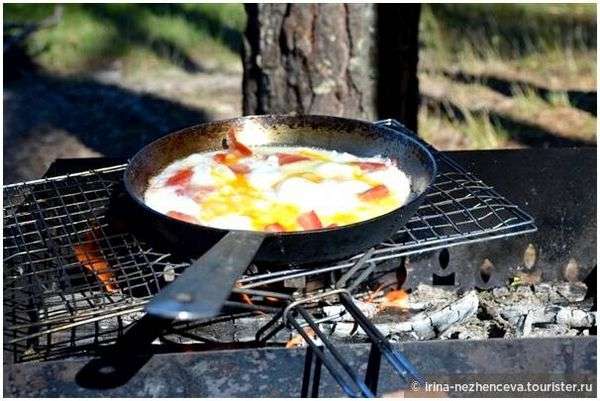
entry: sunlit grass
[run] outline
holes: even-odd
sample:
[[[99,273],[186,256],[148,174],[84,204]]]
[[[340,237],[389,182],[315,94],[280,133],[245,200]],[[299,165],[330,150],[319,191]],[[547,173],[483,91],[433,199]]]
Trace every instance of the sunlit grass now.
[[[456,128],[465,134],[470,140],[473,147],[477,149],[492,149],[502,147],[506,142],[509,136],[506,131],[492,122],[488,113],[484,112],[477,115],[464,108],[463,110],[464,122],[453,121]]]
[[[157,57],[167,58],[166,62],[177,65],[180,61],[177,55],[184,55],[194,60],[209,58],[223,68],[232,63],[239,63],[239,51],[241,47],[241,33],[245,25],[245,12],[241,4],[69,4],[63,6],[63,17],[57,25],[37,32],[31,36],[27,43],[29,53],[47,70],[58,73],[83,72],[92,67],[99,67],[119,58],[126,64],[139,65],[146,61],[155,66]],[[30,22],[40,20],[53,13],[54,5],[36,5],[8,4],[3,6],[5,21],[18,22]],[[167,42],[169,49],[161,52],[160,45]],[[178,51],[173,52],[171,47]]]
[[[542,96],[535,90],[529,87],[523,87],[516,85],[512,87],[513,99],[524,112],[536,112],[544,109],[553,108],[557,108],[572,107],[568,94],[564,91],[549,91],[546,95]]]
[[[504,58],[519,58],[529,53],[542,53],[558,49],[571,49],[578,50],[595,48],[596,38],[596,5],[558,5],[480,4],[433,4],[423,6],[422,19],[424,39],[428,48],[443,47],[452,51],[456,58],[460,58],[462,50],[473,44],[478,53],[485,55],[491,51]]]
[[[542,97],[534,90],[528,87],[522,87],[517,85],[512,88],[513,95],[513,99],[523,113],[533,113],[538,111],[552,106],[547,100]],[[567,100],[568,103],[568,97]]]
[[[63,21],[78,21],[78,24],[60,23],[54,27],[44,29],[33,35],[27,44],[29,53],[36,56],[36,61],[46,68],[53,71],[62,71],[82,70],[103,61],[122,55],[125,50],[123,42],[118,40],[119,35],[114,26],[87,17],[86,13],[81,8],[67,8],[63,16]]]
[[[547,102],[554,107],[570,107],[572,106],[567,93],[563,91],[557,91],[555,92],[550,92],[547,96]]]
[[[525,120],[528,115],[571,108],[567,90],[596,91],[596,4],[424,4],[421,12],[419,68],[439,77],[442,71],[452,70],[477,75],[490,75],[524,83],[513,87],[511,99],[519,106],[518,117]],[[129,79],[143,80],[162,71],[181,73],[188,58],[205,70],[241,72],[241,61],[239,55],[246,18],[242,4],[69,4],[63,6],[64,14],[60,24],[33,34],[27,42],[28,52],[42,68],[53,73],[82,74],[118,63],[120,70]],[[419,117],[419,134],[435,142],[436,131],[460,136],[456,142],[474,148],[489,148],[506,146],[508,133],[485,112],[462,109],[459,117],[446,110],[436,114],[422,108]],[[52,14],[55,5],[4,4],[4,22],[32,22]],[[585,122],[586,135],[595,132],[595,117],[587,114],[578,120]],[[551,90],[544,97],[526,84]],[[485,83],[470,83],[470,90]]]
[[[501,127],[495,124],[489,115],[486,111],[475,113],[465,108],[459,107],[460,116],[454,114],[451,109],[438,110],[432,111],[426,107],[422,107],[419,112],[419,134],[422,138],[440,148],[454,149],[466,147],[470,149],[492,149],[505,147],[508,141],[509,137],[508,133]]]
[[[549,113],[557,112],[557,118],[572,107],[566,90],[596,91],[596,5],[484,4],[479,5],[453,4],[432,4],[423,6],[420,36],[422,44],[420,58],[421,68],[433,77],[445,71],[459,71],[476,76],[490,76],[521,83],[513,85],[511,99],[515,105],[511,110],[520,121],[537,118],[542,113],[546,121]],[[459,117],[448,111],[443,114],[420,110],[419,133],[435,141],[434,127],[463,136],[469,147],[476,148],[500,147],[505,145],[509,137],[508,133],[487,114],[463,108]],[[595,132],[595,117],[584,112],[578,120],[590,135]],[[550,91],[542,96],[536,87],[546,88]],[[476,87],[482,83],[476,80],[470,86]]]
[[[424,62],[437,68],[453,65],[465,70],[484,69],[493,64],[498,70],[504,65],[513,69],[522,69],[543,74],[547,71],[555,74],[570,75],[585,73],[595,75],[596,65],[596,5],[542,5],[492,4],[480,5],[432,4],[423,6],[421,25],[421,40],[423,44]]]

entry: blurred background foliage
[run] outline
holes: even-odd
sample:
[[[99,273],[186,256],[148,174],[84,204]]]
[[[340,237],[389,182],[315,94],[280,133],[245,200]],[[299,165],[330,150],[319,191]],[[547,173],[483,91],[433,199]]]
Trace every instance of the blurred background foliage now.
[[[596,145],[596,4],[432,4],[423,6],[421,15],[419,77],[422,100],[419,113],[419,134],[441,149],[473,149],[530,146]],[[241,61],[239,56],[246,19],[243,4],[69,4],[61,6],[59,22],[36,30],[25,38],[23,48],[24,56],[46,74],[73,79],[84,79],[115,86],[133,93],[142,93],[177,102],[193,110],[199,110],[206,119],[225,118],[241,114]],[[4,4],[4,38],[15,36],[32,24],[43,21],[56,12],[56,5]]]
[[[241,4],[114,4],[72,4],[61,6],[65,9],[60,23],[50,29],[41,30],[31,37],[27,44],[28,50],[45,69],[59,73],[81,73],[90,68],[99,68],[118,58],[124,61],[127,67],[137,68],[147,63],[167,62],[187,69],[192,59],[210,57],[221,63],[238,62],[238,54],[242,45],[242,32],[245,26],[245,12]],[[54,13],[55,5],[8,4],[4,6],[4,21],[28,23],[43,20]]]

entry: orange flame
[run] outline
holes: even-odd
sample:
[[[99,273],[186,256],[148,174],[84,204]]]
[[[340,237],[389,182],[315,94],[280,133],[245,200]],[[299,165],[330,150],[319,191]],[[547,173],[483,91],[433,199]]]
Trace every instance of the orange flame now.
[[[383,288],[385,286],[384,284],[380,284],[377,288],[377,289],[372,292],[370,292],[365,301],[366,303],[370,303],[374,302],[374,299],[379,293]]]
[[[255,305],[254,303],[248,294],[243,293],[239,293],[237,294],[241,299],[243,303],[250,305]],[[265,314],[265,313],[259,310],[257,310],[255,311],[259,314]],[[240,284],[236,282],[235,286],[239,288],[241,286]]]
[[[79,263],[94,274],[103,285],[108,292],[115,292],[118,290],[118,286],[108,263],[102,256],[100,251],[94,241],[94,237],[91,232],[86,234],[85,242],[78,244],[74,246],[74,254]]]
[[[250,305],[254,305],[254,304],[251,299],[247,294],[243,293],[239,293],[237,294],[241,299],[243,303]],[[240,288],[241,288],[241,284],[237,282],[235,283],[235,287]]]
[[[250,298],[247,294],[242,293],[240,294],[243,302],[249,305],[254,305],[254,304]]]
[[[286,343],[285,348],[292,348],[301,347],[307,344],[304,338],[299,334],[293,337]],[[314,338],[315,336],[315,332],[309,327],[303,329],[306,334],[310,337]]]
[[[409,297],[407,292],[401,288],[397,290],[393,290],[388,292],[385,296],[383,301],[380,306],[383,309],[391,307],[394,308],[408,308],[408,299]]]

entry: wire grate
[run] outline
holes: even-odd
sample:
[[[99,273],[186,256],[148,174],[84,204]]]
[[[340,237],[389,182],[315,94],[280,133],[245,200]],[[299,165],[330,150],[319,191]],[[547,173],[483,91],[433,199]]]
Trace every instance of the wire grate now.
[[[108,168],[5,186],[3,191],[4,207],[4,284],[5,338],[12,343],[34,339],[51,333],[140,311],[148,299],[188,265],[172,255],[151,249],[123,227],[114,224],[110,219],[111,200],[117,192],[125,164]],[[438,177],[417,214],[392,238],[376,247],[368,261],[374,263],[450,246],[536,231],[533,219],[489,186],[463,169],[445,155],[436,152],[439,168]],[[362,254],[344,261],[309,269],[291,268],[287,270],[246,275],[237,282],[242,291],[293,278],[345,269],[352,266]]]

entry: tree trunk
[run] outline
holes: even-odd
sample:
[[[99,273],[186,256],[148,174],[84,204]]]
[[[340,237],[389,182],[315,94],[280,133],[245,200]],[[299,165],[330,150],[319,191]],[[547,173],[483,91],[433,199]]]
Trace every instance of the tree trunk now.
[[[325,114],[372,120],[378,118],[397,118],[410,128],[415,129],[418,99],[416,72],[418,44],[417,40],[420,5],[319,4],[246,4],[248,23],[245,34],[244,49],[243,114],[285,113],[290,114]]]
[[[406,126],[416,132],[419,100],[417,71],[418,57],[418,37],[420,13],[420,4],[377,4],[377,11],[377,101],[377,113],[379,118],[394,118],[400,121]]]
[[[350,4],[247,4],[248,23],[245,37],[244,76],[243,84],[244,98],[243,110],[245,114],[289,113],[304,114],[324,114],[369,119],[375,117],[374,108],[375,101],[372,81],[369,76],[372,65],[370,56],[373,14],[371,5]]]

